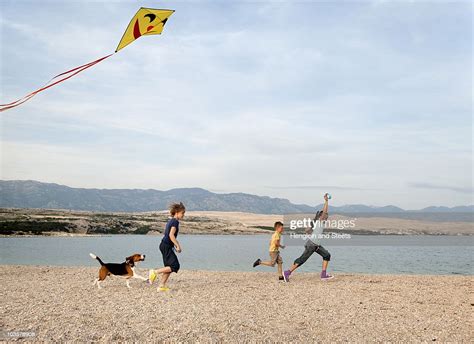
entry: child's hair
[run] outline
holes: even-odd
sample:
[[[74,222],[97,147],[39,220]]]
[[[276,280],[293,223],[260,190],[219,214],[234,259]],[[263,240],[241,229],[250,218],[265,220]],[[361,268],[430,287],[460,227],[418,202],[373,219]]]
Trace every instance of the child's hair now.
[[[275,230],[279,227],[281,226],[282,227],[284,226],[282,222],[278,221],[276,223],[275,221],[274,228]]]
[[[177,213],[180,212],[185,211],[185,207],[183,203],[181,202],[179,203],[174,203],[169,206],[169,210],[172,217],[173,216]]]
[[[322,215],[323,215],[323,211],[317,211],[315,218],[315,221],[319,220]]]

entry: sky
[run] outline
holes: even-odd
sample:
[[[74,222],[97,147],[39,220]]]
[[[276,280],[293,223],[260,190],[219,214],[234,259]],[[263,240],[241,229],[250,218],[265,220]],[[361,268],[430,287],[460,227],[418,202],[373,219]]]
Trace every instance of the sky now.
[[[42,93],[21,106],[0,114],[1,179],[52,182],[73,187],[166,189],[198,186],[219,193],[242,192],[290,199],[293,203],[320,204],[324,193],[331,192],[334,204],[396,205],[409,210],[434,205],[456,206],[473,203],[472,150],[472,24],[473,8],[471,2],[409,1],[295,1],[68,1],[42,1],[0,0],[0,104],[13,101],[41,86],[54,75],[113,52],[129,22],[140,6],[176,10],[160,36],[143,37],[103,62],[69,80]]]

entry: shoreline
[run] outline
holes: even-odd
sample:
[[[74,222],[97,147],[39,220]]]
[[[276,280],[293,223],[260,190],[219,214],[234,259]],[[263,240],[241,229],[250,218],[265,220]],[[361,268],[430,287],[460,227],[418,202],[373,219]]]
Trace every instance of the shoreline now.
[[[0,238],[21,238],[50,237],[100,237],[125,236],[161,236],[163,233],[149,233],[145,234],[127,233],[120,233],[116,234],[112,233],[106,234],[90,234],[78,233],[56,232],[52,232],[47,234],[12,234],[10,235],[0,234]],[[470,237],[474,236],[474,233],[459,233],[455,234],[443,233],[384,233],[364,231],[358,232],[329,231],[324,234],[347,234],[357,236],[394,236],[398,237],[415,236],[440,237]],[[234,236],[239,235],[250,236],[269,235],[273,233],[269,230],[265,232],[244,232],[232,233],[226,232],[218,233],[214,232],[188,233],[183,233],[180,235],[202,236],[206,235],[219,236],[219,235],[226,236]]]
[[[99,267],[71,267],[0,265],[1,287],[2,295],[7,295],[0,310],[1,328],[5,331],[32,331],[35,336],[27,339],[37,341],[92,341],[105,342],[116,341],[217,342],[222,341],[234,343],[245,341],[325,342],[344,341],[360,342],[375,341],[434,341],[467,342],[471,339],[470,320],[473,305],[468,297],[473,285],[472,276],[379,275],[353,274],[338,274],[333,280],[322,282],[315,273],[296,273],[289,283],[279,282],[273,272],[220,272],[196,270],[184,270],[170,277],[171,292],[159,293],[155,287],[138,280],[131,280],[132,288],[128,290],[122,278],[108,278],[102,283],[103,289],[99,290],[92,284]],[[147,269],[138,269],[139,274],[145,275]]]
[[[419,278],[428,277],[441,277],[445,278],[458,276],[461,277],[470,277],[474,278],[474,274],[462,274],[458,273],[444,274],[431,274],[409,273],[376,273],[356,272],[334,271],[330,270],[330,274],[336,276],[372,277],[421,277]],[[97,269],[101,266],[89,265],[65,265],[31,264],[12,264],[0,263],[0,270],[3,268],[10,268],[14,267],[23,268],[54,269]],[[253,270],[254,271],[234,270],[218,270],[196,269],[180,269],[179,273],[185,272],[188,273],[212,273],[221,274],[234,273],[238,274],[242,273],[247,274],[274,274],[273,272]],[[296,274],[303,275],[319,276],[319,272],[301,272],[297,271]],[[137,267],[137,270],[143,275],[148,272],[149,268]]]

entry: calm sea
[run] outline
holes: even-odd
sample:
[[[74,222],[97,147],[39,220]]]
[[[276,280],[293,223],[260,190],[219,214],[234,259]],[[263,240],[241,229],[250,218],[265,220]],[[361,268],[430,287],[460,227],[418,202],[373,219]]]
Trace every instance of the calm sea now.
[[[350,241],[343,244],[333,242],[322,242],[332,255],[330,270],[334,272],[345,272],[391,274],[450,274],[473,275],[473,236],[372,236],[368,235],[358,236],[353,235]],[[158,248],[161,236],[131,235],[114,235],[112,236],[76,237],[12,237],[0,238],[0,264],[34,265],[85,266],[98,266],[97,262],[89,257],[89,252],[95,253],[106,262],[123,262],[125,257],[133,253],[146,254],[146,261],[140,266],[144,268],[162,266],[162,261]],[[179,239],[183,247],[183,252],[178,255],[183,269],[197,269],[223,271],[253,271],[252,264],[256,258],[267,258],[270,235],[180,235]],[[288,246],[281,252],[285,269],[303,252],[303,247],[298,245]],[[316,272],[320,270],[321,260],[320,255],[314,254],[299,271]],[[258,267],[258,271],[273,271],[274,269],[267,267]]]

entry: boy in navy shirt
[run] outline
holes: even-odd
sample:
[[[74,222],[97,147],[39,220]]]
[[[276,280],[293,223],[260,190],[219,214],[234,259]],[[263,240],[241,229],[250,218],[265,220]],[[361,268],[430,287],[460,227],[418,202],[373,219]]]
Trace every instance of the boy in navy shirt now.
[[[149,275],[149,283],[153,283],[158,274],[162,274],[160,285],[157,291],[168,291],[169,289],[166,284],[171,273],[173,272],[177,273],[180,269],[180,265],[177,257],[174,251],[181,253],[181,246],[177,239],[179,231],[179,221],[184,217],[185,211],[185,206],[181,203],[175,203],[170,206],[170,214],[172,217],[166,225],[163,237],[159,247],[162,254],[164,267],[156,270],[150,268]]]

